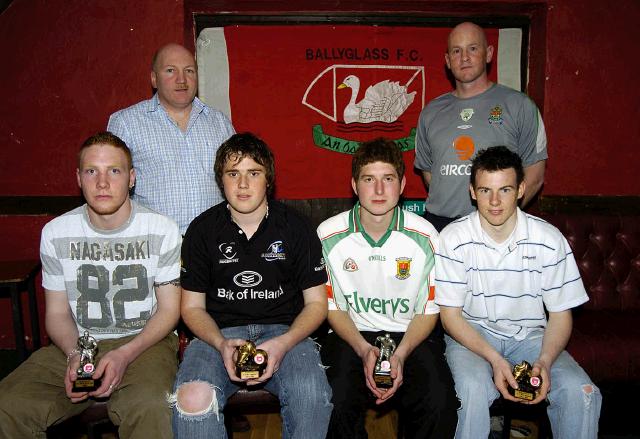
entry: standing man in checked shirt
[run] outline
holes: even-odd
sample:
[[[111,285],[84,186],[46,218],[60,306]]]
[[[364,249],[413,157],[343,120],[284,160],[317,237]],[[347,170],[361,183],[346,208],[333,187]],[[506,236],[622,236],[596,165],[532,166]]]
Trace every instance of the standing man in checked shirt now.
[[[219,203],[223,200],[213,174],[213,165],[218,147],[235,132],[227,117],[220,112],[206,105],[196,97],[198,82],[197,64],[192,52],[177,44],[168,44],[157,51],[152,60],[151,84],[157,91],[154,97],[112,114],[108,123],[108,129],[125,141],[132,153],[137,179],[133,199],[150,208],[173,218],[178,224],[183,235],[192,219],[208,208]]]

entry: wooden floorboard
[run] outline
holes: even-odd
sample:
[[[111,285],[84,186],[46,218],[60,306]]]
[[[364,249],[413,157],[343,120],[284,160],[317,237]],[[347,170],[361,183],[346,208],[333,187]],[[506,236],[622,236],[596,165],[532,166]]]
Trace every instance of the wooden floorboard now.
[[[250,431],[246,432],[234,433],[233,439],[277,439],[281,438],[281,423],[279,414],[262,414],[260,415],[247,415],[252,427]],[[390,411],[386,413],[380,413],[370,409],[367,413],[366,426],[370,439],[395,439],[397,428],[397,411]]]
[[[246,415],[251,425],[251,430],[243,433],[233,433],[233,439],[277,439],[282,437],[281,432],[280,415],[274,413],[266,415]],[[386,413],[380,413],[371,409],[367,413],[366,427],[370,439],[395,439],[398,426],[398,415],[396,411],[390,411]]]
[[[251,425],[251,429],[246,432],[233,433],[233,439],[281,439],[281,423],[279,414],[261,414],[259,415],[246,415]],[[383,413],[373,410],[367,411],[366,425],[367,431],[370,439],[397,439],[397,429],[398,413],[394,410]],[[513,420],[512,439],[520,438],[533,439],[538,439],[538,434],[537,427],[534,423],[518,420]],[[116,435],[112,433],[104,433],[101,439],[117,439]],[[86,435],[72,436],[78,439],[86,439]]]
[[[259,415],[246,415],[252,426],[251,431],[239,433],[234,433],[233,439],[281,439],[281,426],[279,414],[261,414]],[[394,410],[382,413],[375,410],[367,410],[366,427],[370,439],[397,439],[397,433],[398,413]],[[538,429],[535,423],[518,420],[513,419],[513,424],[514,430],[520,430],[517,432],[512,430],[512,438],[538,439]]]

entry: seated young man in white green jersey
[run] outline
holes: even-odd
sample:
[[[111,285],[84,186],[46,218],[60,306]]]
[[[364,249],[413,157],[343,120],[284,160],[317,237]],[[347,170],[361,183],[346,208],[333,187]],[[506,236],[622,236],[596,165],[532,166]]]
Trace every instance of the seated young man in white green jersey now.
[[[329,278],[328,282],[329,322],[332,332],[328,335],[321,352],[333,393],[334,408],[327,438],[366,437],[364,422],[366,409],[371,402],[394,405],[400,409],[407,438],[452,438],[455,432],[458,404],[450,371],[444,358],[443,339],[432,332],[438,319],[439,308],[434,301],[434,264],[439,235],[431,224],[419,216],[401,209],[398,202],[405,185],[405,166],[401,152],[394,142],[380,138],[362,144],[352,158],[352,187],[359,200],[353,208],[323,222],[318,228]],[[394,341],[382,346],[382,350],[392,350],[388,345],[397,346],[389,357],[391,382],[386,389],[373,380],[381,349],[375,343],[387,334]]]

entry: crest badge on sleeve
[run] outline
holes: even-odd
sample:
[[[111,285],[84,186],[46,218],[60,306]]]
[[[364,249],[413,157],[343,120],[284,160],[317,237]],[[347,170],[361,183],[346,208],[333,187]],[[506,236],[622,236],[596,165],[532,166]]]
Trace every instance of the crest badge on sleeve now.
[[[358,266],[353,258],[349,258],[345,260],[343,264],[343,268],[344,270],[349,272],[353,272],[358,270]]]

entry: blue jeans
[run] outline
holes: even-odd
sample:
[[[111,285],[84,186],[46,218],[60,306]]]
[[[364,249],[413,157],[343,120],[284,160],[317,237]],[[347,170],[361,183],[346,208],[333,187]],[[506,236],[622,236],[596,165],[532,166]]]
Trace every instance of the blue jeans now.
[[[567,352],[563,351],[553,364],[550,372],[551,378],[551,387],[548,396],[549,405],[547,411],[552,429],[553,437],[557,439],[596,439],[602,399],[599,389],[593,384],[587,374]],[[490,422],[489,407],[500,395],[493,381],[493,371],[490,363],[458,343],[446,335],[446,356],[454,378],[456,391],[461,402],[461,408],[458,413],[458,425],[455,439],[468,439],[487,438],[490,430]],[[510,339],[505,340],[497,338],[478,325],[471,326],[486,339],[493,348],[512,364],[520,363],[523,359],[532,364],[539,356],[542,343],[542,332],[531,334],[525,339],[521,341]]]
[[[282,423],[282,438],[325,438],[332,409],[330,388],[322,365],[317,347],[311,339],[307,338],[299,343],[287,353],[282,360],[278,370],[263,387],[280,399]],[[218,410],[195,415],[186,415],[174,407],[173,422],[174,434],[176,438],[227,438],[223,412],[227,399],[241,387],[236,383],[231,381],[223,364],[222,357],[216,349],[199,339],[194,339],[187,348],[177,375],[174,391],[182,384],[194,381],[205,381],[214,387],[218,406]],[[290,328],[286,325],[252,325],[225,328],[221,330],[225,338],[238,338],[255,341],[256,345],[282,334]]]

